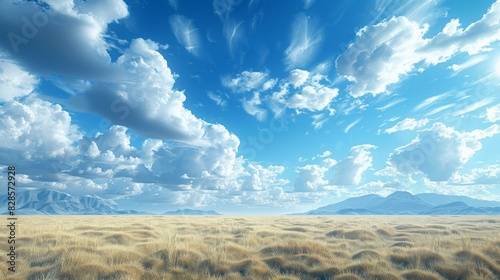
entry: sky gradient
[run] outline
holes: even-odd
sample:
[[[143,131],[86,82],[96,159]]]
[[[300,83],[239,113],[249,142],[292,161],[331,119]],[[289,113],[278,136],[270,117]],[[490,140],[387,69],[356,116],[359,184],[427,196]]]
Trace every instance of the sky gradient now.
[[[61,1],[0,1],[0,167],[15,165],[18,171],[18,189],[47,188],[79,195],[90,194],[112,199],[124,208],[159,213],[180,208],[212,209],[225,214],[278,214],[305,211],[355,196],[371,193],[386,195],[398,190],[463,195],[481,199],[500,200],[500,1],[421,1],[266,1],[262,0],[166,1]]]

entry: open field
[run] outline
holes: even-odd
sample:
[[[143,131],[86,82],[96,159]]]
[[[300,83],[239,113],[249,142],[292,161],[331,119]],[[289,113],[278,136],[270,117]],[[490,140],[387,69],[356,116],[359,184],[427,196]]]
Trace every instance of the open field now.
[[[412,279],[500,279],[500,217],[452,216],[328,216],[221,217],[217,216],[197,217],[189,216],[18,216],[17,235],[18,272],[13,276],[7,273],[6,238],[1,244],[0,279],[231,279]]]

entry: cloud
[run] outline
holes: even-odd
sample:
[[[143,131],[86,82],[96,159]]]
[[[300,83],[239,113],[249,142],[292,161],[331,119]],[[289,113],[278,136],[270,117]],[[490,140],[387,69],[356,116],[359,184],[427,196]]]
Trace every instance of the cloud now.
[[[385,129],[385,133],[390,134],[400,131],[409,130],[414,130],[422,127],[426,125],[429,121],[429,120],[425,118],[420,120],[417,120],[413,118],[407,118],[403,120],[402,120],[392,127],[387,129]]]
[[[301,86],[309,79],[310,73],[307,71],[299,69],[295,69],[291,71],[289,76],[288,79],[289,83],[291,84],[296,88]]]
[[[168,143],[162,143],[160,146],[152,145],[153,150],[145,157],[151,161],[150,168],[140,168],[133,177],[135,181],[146,183],[155,183],[177,191],[182,184],[189,189],[218,189],[237,188],[236,180],[244,170],[243,165],[243,159],[236,156],[237,150],[240,142],[237,137],[229,132],[221,125],[213,125],[207,128],[206,137],[211,139],[211,145],[199,147],[200,146],[186,145],[178,142]]]
[[[244,71],[238,74],[233,78],[225,77],[221,79],[222,84],[234,92],[239,93],[253,92],[250,98],[245,97],[241,100],[244,110],[251,115],[255,116],[260,120],[265,119],[266,110],[261,106],[266,106],[274,112],[276,117],[283,113],[285,109],[294,109],[299,113],[303,111],[317,112],[327,109],[330,111],[329,115],[333,114],[334,110],[329,107],[334,98],[338,96],[338,89],[327,85],[330,83],[325,75],[318,74],[312,75],[308,71],[297,69],[293,69],[288,78],[279,80],[269,78],[269,74],[264,72]],[[280,84],[280,90],[274,92],[270,95],[265,95],[264,92],[271,90],[276,84]],[[327,120],[324,115],[320,120],[314,119],[315,126],[323,123]]]
[[[355,99],[348,97],[341,102],[341,103],[336,105],[337,110],[342,114],[346,116],[351,114],[354,113],[360,113],[364,111],[365,111],[369,104],[365,104],[361,99]]]
[[[358,119],[354,121],[347,126],[346,127],[344,130],[344,133],[348,133],[350,130],[352,128],[359,123],[362,119],[363,118],[358,118]]]
[[[34,161],[38,158],[53,158],[76,154],[74,143],[79,140],[82,136],[77,127],[71,124],[71,118],[68,112],[64,111],[60,105],[40,100],[35,97],[28,97],[23,103],[16,101],[6,102],[0,109],[0,123],[3,128],[0,133],[3,140],[1,145],[2,149],[18,150],[24,159]]]
[[[43,187],[41,182],[52,182],[56,183],[62,180],[61,171],[70,170],[76,165],[76,161],[79,155],[78,143],[82,139],[83,135],[76,126],[71,123],[71,116],[59,105],[38,99],[35,95],[30,95],[22,102],[14,100],[5,103],[0,106],[0,137],[5,140],[0,143],[0,164],[5,165],[15,163],[20,172],[32,184],[27,186]]]
[[[332,101],[338,94],[338,89],[320,85],[318,83],[317,85],[313,84],[314,85],[308,85],[302,88],[300,92],[293,95],[286,101],[286,106],[289,108],[300,109],[304,109],[310,111],[319,111],[325,109]]]
[[[424,114],[425,117],[428,117],[436,114],[448,109],[452,108],[456,106],[456,104],[447,104],[434,109]]]
[[[313,120],[312,124],[315,130],[322,128],[321,127],[327,122],[329,118],[329,115],[325,113],[320,113],[322,114],[317,114],[312,116]]]
[[[333,154],[329,151],[327,150],[322,153],[323,154],[317,155],[321,158],[327,157]]]
[[[375,108],[376,110],[380,111],[384,111],[402,102],[406,101],[406,99],[404,98],[401,98],[394,100],[387,104],[383,106]]]
[[[170,7],[176,11],[178,10],[179,6],[178,0],[168,0],[168,3]]]
[[[421,102],[412,109],[412,112],[416,112],[426,108],[437,102],[437,101],[446,97],[449,96],[449,93],[445,93],[437,95],[427,98]]]
[[[454,75],[455,75],[461,72],[478,64],[488,59],[488,56],[484,55],[477,55],[479,56],[474,56],[465,62],[461,64],[454,64],[450,66],[448,66],[448,69],[450,69],[454,71],[455,72]]]
[[[447,9],[438,7],[442,0],[427,0],[415,2],[407,2],[401,3],[397,1],[391,0],[376,0],[375,3],[375,9],[379,14],[374,18],[372,22],[377,21],[382,17],[386,17],[388,15],[404,15],[410,19],[422,22],[430,22],[437,18],[446,17],[447,13]]]
[[[259,92],[254,92],[253,96],[250,100],[244,99],[241,100],[243,109],[249,114],[256,117],[258,121],[262,121],[266,118],[267,112],[268,111],[258,106],[262,104]]]
[[[181,15],[172,15],[169,20],[170,26],[173,33],[178,42],[189,52],[194,55],[198,57],[200,50],[200,39],[197,28],[193,25],[193,20],[185,17]]]
[[[497,105],[490,107],[486,109],[486,115],[485,113],[486,119],[490,122],[496,122],[500,120],[500,104],[497,104]]]
[[[9,57],[15,58],[17,64],[25,71],[37,76],[56,75],[61,77],[76,78],[98,81],[121,78],[121,73],[115,69],[107,52],[108,44],[103,35],[108,24],[128,16],[127,6],[122,0],[114,1],[92,1],[73,3],[66,5],[54,1],[50,1],[50,9],[45,9],[41,3],[31,2],[23,2],[17,3],[6,1],[0,2],[0,33],[8,35],[0,37],[0,49]],[[22,27],[26,25],[21,19],[31,19],[37,15],[37,25],[33,24],[30,28]],[[58,43],[54,45],[53,34],[58,34]]]
[[[304,2],[303,0],[304,4],[303,8],[307,10],[308,9],[314,4],[315,0],[304,0]]]
[[[324,151],[322,154],[318,154],[313,157],[312,160],[314,160],[318,158],[318,159],[321,158],[325,158],[330,156],[333,154],[329,151],[328,150]]]
[[[383,196],[387,196],[393,193],[394,192],[402,189],[402,184],[403,183],[398,180],[387,181],[383,181],[377,180],[379,181],[372,181],[362,185],[357,188],[357,189],[361,190],[361,189],[365,190],[366,194],[377,194]]]
[[[489,50],[488,46],[494,42],[500,40],[500,35],[497,31],[500,27],[500,19],[498,15],[500,12],[500,2],[495,1],[481,19],[472,23],[464,29],[460,28],[460,24],[459,19],[452,19],[443,29],[443,31],[430,40],[422,50],[425,54],[425,61],[430,64],[436,64],[447,60],[458,52],[465,52],[472,55]]]
[[[334,170],[334,174],[332,180],[329,182],[334,185],[358,185],[362,179],[362,175],[366,170],[372,166],[372,158],[370,150],[377,147],[373,145],[365,144],[363,145],[353,146],[350,151],[351,151],[351,155],[345,159],[341,160],[335,165]]]
[[[469,56],[489,50],[488,46],[494,42],[500,40],[500,35],[497,31],[500,27],[500,20],[497,15],[500,11],[500,2],[495,2],[480,20],[472,23],[465,29],[459,28],[460,24],[459,19],[453,19],[444,27],[442,31],[432,38],[428,39],[422,38],[429,28],[428,24],[421,27],[418,23],[403,16],[395,17],[377,24],[363,27],[356,34],[356,39],[349,46],[346,51],[337,58],[337,70],[340,75],[344,76],[353,83],[350,87],[350,95],[357,97],[370,93],[374,95],[387,91],[387,87],[398,82],[404,76],[414,70],[417,63],[424,62],[427,66],[445,62],[458,53],[466,52]]]
[[[38,79],[33,75],[27,72],[22,69],[12,61],[0,58],[0,91],[2,94],[0,97],[0,102],[10,101],[16,98],[24,96],[30,94],[35,88],[38,83]]]
[[[275,189],[276,187],[283,186],[288,184],[288,180],[277,178],[284,172],[285,168],[282,166],[274,166],[272,165],[266,168],[259,164],[250,163],[246,169],[246,174],[241,185],[241,190],[246,191],[259,191],[267,189],[272,189],[275,191],[280,191]],[[278,196],[282,196],[281,191],[278,195]]]
[[[228,88],[235,92],[239,93],[246,92],[254,90],[259,90],[268,80],[268,74],[263,72],[244,71],[236,75],[236,77],[232,79],[228,78],[222,78],[222,85]],[[268,87],[269,85],[265,86]]]
[[[423,173],[432,181],[446,181],[458,170],[471,159],[474,154],[482,148],[480,140],[500,133],[500,126],[495,124],[483,130],[476,130],[469,132],[460,132],[450,127],[446,127],[443,123],[435,123],[431,128],[420,131],[417,137],[408,144],[398,148],[389,156],[389,161],[392,166],[396,167],[398,171],[404,174]]]
[[[491,97],[489,97],[471,104],[460,110],[456,111],[451,114],[453,116],[460,116],[470,112],[472,112],[489,104],[493,102],[493,98]]]
[[[227,101],[222,98],[221,96],[214,93],[210,91],[207,94],[208,97],[212,100],[219,106],[223,108],[227,106]]]
[[[285,51],[285,63],[289,69],[306,66],[310,60],[314,57],[319,46],[322,41],[322,31],[316,27],[315,21],[303,14],[299,14],[295,19],[292,25],[292,38],[289,46]]]
[[[235,55],[234,54],[235,49],[239,42],[243,39],[242,28],[243,21],[238,22],[238,23],[230,21],[226,21],[228,22],[225,22],[223,27],[224,35],[225,38],[231,55]]]
[[[372,26],[365,26],[356,33],[356,38],[354,42],[350,44],[346,51],[339,56],[336,61],[338,73],[354,83],[350,88],[350,94],[355,97],[359,97],[368,93],[378,94],[386,91],[388,85],[398,82],[401,75],[405,74],[413,70],[413,65],[422,59],[415,51],[426,43],[422,36],[427,30],[426,26],[422,28],[416,23],[411,21],[404,17],[393,17],[391,19]]]
[[[323,110],[327,108],[334,98],[338,96],[338,89],[323,84],[327,80],[326,76],[320,75],[322,74],[310,75],[306,70],[292,70],[289,79],[290,84],[292,84],[296,91],[290,98],[282,98],[280,102],[284,104],[287,108],[296,109],[301,109],[314,112]]]
[[[296,171],[298,174],[294,184],[294,192],[303,192],[318,191],[322,189],[322,187],[328,185],[328,181],[324,177],[327,170],[328,172],[328,168],[322,167],[318,165],[307,165],[302,167],[298,167]]]
[[[265,82],[262,86],[262,90],[265,91],[272,89],[276,84],[278,80],[279,79],[269,79],[269,80]]]
[[[458,173],[454,174],[455,176],[450,180],[452,184],[475,185],[495,185],[500,184],[500,165],[496,164],[486,166],[485,168],[475,168],[471,169],[469,173],[464,175],[459,175]]]
[[[222,22],[224,22],[229,19],[230,13],[243,1],[237,0],[214,0],[213,3],[214,12],[219,18]]]
[[[96,83],[84,93],[72,97],[69,103],[77,109],[98,114],[104,117],[114,124],[125,126],[133,129],[136,133],[150,138],[167,139],[189,142],[202,142],[206,127],[210,125],[194,116],[188,109],[184,108],[183,103],[186,98],[183,92],[173,89],[174,78],[164,58],[158,51],[158,45],[151,41],[138,38],[132,41],[129,48],[117,59],[116,65],[127,75],[127,83],[115,82],[111,81],[107,83]]]

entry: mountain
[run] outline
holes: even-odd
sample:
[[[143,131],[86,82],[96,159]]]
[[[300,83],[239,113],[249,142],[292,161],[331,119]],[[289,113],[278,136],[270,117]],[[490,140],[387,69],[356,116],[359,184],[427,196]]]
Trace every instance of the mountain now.
[[[75,196],[60,191],[44,189],[36,189],[34,190],[17,191],[16,196],[16,209],[15,214],[36,215],[41,215],[45,214],[52,215],[77,215],[126,214],[140,214],[132,210],[122,210],[113,200],[105,199],[95,195]],[[3,194],[0,198],[2,204],[1,209],[7,209],[7,196]]]
[[[432,205],[425,202],[424,201],[408,192],[401,191],[397,191],[387,197],[376,204],[369,207],[369,210],[375,211],[381,213],[389,214],[393,213],[404,214],[417,214],[428,209],[432,208]]]
[[[383,201],[384,198],[378,195],[372,194],[368,194],[370,195],[366,195],[359,197],[349,198],[341,202],[334,204],[329,205],[307,212],[307,214],[313,211],[316,213],[328,213],[337,212],[344,209],[356,209],[365,208]]]
[[[172,211],[168,211],[163,214],[164,215],[221,215],[221,214],[212,210],[204,211],[205,210],[186,209],[177,209],[179,210]]]
[[[442,205],[436,206],[427,211],[422,213],[428,215],[452,215],[450,214],[457,215],[483,215],[500,214],[500,207],[473,207],[461,201],[456,201],[458,202],[454,202]]]
[[[446,204],[454,202],[459,201],[463,202],[470,206],[475,207],[500,207],[500,201],[491,201],[474,199],[466,196],[459,196],[447,195],[431,193],[423,193],[421,194],[417,194],[416,196],[426,202],[434,206]]]
[[[500,214],[500,202],[479,200],[463,196],[450,196],[446,195],[429,193],[414,195],[408,192],[402,191],[398,191],[386,197],[373,194],[350,198],[340,202],[315,209],[298,215],[485,215]]]

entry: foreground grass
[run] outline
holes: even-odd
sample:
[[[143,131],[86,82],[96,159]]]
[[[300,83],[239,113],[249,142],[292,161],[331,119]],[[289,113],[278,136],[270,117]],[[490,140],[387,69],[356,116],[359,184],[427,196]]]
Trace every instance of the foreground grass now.
[[[411,280],[426,279],[500,279],[500,216],[483,217],[385,216],[320,216],[232,217],[149,216],[19,216],[17,237],[18,271],[13,275],[7,272],[7,241],[1,243],[0,268],[0,279],[209,279],[361,279],[406,279]]]

